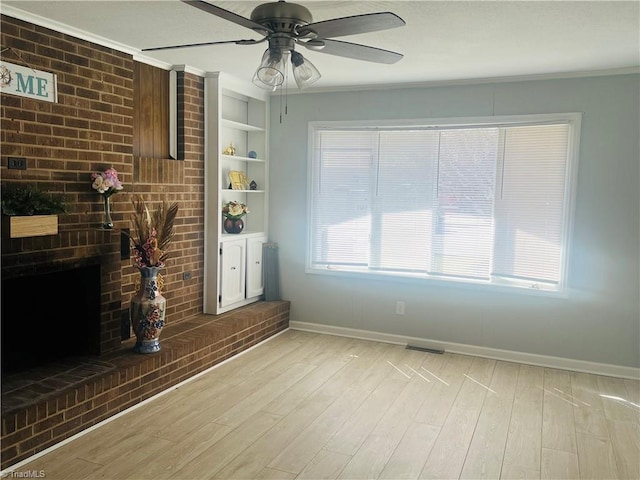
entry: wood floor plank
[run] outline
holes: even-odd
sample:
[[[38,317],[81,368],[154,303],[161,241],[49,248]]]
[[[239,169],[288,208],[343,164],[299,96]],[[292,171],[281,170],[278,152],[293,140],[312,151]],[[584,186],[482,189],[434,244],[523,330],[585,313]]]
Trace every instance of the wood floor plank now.
[[[570,374],[571,380],[573,402],[578,406],[573,408],[574,414],[574,420],[576,431],[596,436],[604,437],[608,437],[608,428],[601,396],[600,398],[597,381],[597,376],[585,373],[573,372]]]
[[[91,478],[98,480],[118,480],[122,479],[143,480],[150,477],[145,477],[145,470],[148,465],[154,462],[156,458],[173,447],[173,443],[169,441],[161,439],[149,439],[136,448],[129,449],[126,454],[102,467],[101,469],[91,473]]]
[[[328,360],[322,363],[316,368],[293,386],[282,393],[262,407],[261,410],[285,416],[294,410],[304,401],[316,391],[342,368],[349,362],[340,358],[339,360]]]
[[[490,384],[491,392],[487,393],[469,449],[460,479],[486,479],[491,480],[499,478],[502,466],[504,451],[508,434],[511,414],[518,377],[519,367],[516,363],[497,362]]]
[[[267,465],[287,448],[303,430],[319,417],[342,393],[342,389],[336,388],[319,389],[315,395],[309,397],[251,445],[217,474],[216,478],[227,480],[231,478],[251,478],[267,467]],[[342,386],[347,389],[349,384],[345,381]]]
[[[489,385],[495,368],[496,360],[473,357],[472,362],[467,372],[463,374],[463,382],[454,403],[456,407],[471,410],[480,410],[487,395],[494,392]]]
[[[190,479],[194,480],[211,478],[220,470],[279,421],[281,417],[270,413],[258,412],[246,421],[209,447],[183,467],[177,470],[170,478],[175,480]]]
[[[635,405],[636,409],[636,417],[638,422],[640,422],[640,380],[630,379],[623,379],[628,395],[627,399]]]
[[[175,402],[168,408],[157,413],[155,418],[161,418],[163,422],[148,422],[147,418],[152,417],[145,412],[145,415],[140,415],[138,420],[135,420],[130,428],[134,428],[138,431],[154,437],[167,439],[178,443],[188,438],[192,433],[200,428],[205,424],[211,423],[222,411],[217,408],[224,408],[225,403],[222,399],[226,399],[231,392],[238,387],[218,382],[202,388],[199,395],[188,394],[183,401]]]
[[[542,447],[547,449],[564,451],[570,453],[577,453],[576,445],[575,428],[573,409],[581,406],[572,399],[570,377],[567,371],[545,368],[544,372],[543,387],[544,392],[543,403]]]
[[[437,426],[442,426],[445,422],[451,408],[465,379],[464,374],[466,374],[472,363],[473,358],[466,356],[449,354],[445,354],[447,361],[443,366],[441,372],[433,372],[437,377],[433,387],[428,393],[422,406],[416,417],[416,421],[422,423],[426,423]]]
[[[414,375],[397,397],[370,434],[341,473],[340,478],[348,479],[359,478],[377,478],[385,467],[387,463],[405,434],[422,403],[426,393],[433,384],[427,382],[418,375]]]
[[[311,372],[317,368],[313,365],[295,363],[289,368],[285,370],[278,376],[238,401],[221,415],[215,418],[214,422],[235,427],[241,424],[249,417],[262,409],[262,407],[280,395],[301,380]]]
[[[541,367],[522,365],[520,367],[506,444],[500,479],[519,479],[540,478],[541,452],[543,390],[542,390],[544,371]]]
[[[609,420],[608,423],[611,441],[616,461],[616,465],[621,479],[640,479],[640,425],[634,421],[619,421]]]
[[[597,376],[597,382],[599,390],[599,394],[602,399],[602,403],[604,408],[605,416],[608,420],[637,421],[637,408],[629,404],[628,393],[624,380],[619,378],[603,376]]]
[[[462,382],[449,414],[446,419],[419,478],[458,478],[461,474],[486,395],[493,391],[489,386],[496,362],[492,360],[479,358],[471,358],[471,364],[463,375]]]
[[[249,378],[260,374],[270,369],[280,373],[277,365],[286,364],[297,355],[304,355],[307,344],[318,340],[311,334],[300,337],[291,331],[286,331],[257,348],[243,353],[241,357],[234,359],[243,361],[231,361],[214,370],[214,378],[219,381],[223,381],[230,384],[239,385]],[[295,338],[291,339],[292,333]]]
[[[362,375],[354,384],[354,386],[370,390],[374,390],[387,376],[392,375],[398,379],[407,379],[407,373],[401,368],[402,360],[406,353],[406,349],[400,346],[387,344],[382,348],[378,349],[372,357],[373,361]]]
[[[178,471],[184,468],[192,461],[231,432],[233,428],[228,426],[212,423],[207,423],[192,431],[187,435],[180,435],[181,441],[174,442],[172,446],[160,455],[159,455],[139,474],[141,478],[157,480],[168,479]]]
[[[387,480],[412,479],[417,479],[434,445],[440,431],[440,427],[416,422],[412,422],[407,429],[405,434],[383,469],[378,478]]]
[[[323,447],[326,443],[351,415],[360,404],[370,395],[370,391],[359,388],[350,387],[345,390],[342,395],[323,412],[293,440],[291,444],[280,453],[268,466],[275,469],[297,474],[301,472]]]
[[[136,448],[149,438],[149,435],[125,428],[123,428],[118,431],[113,431],[101,438],[99,434],[93,437],[95,441],[87,441],[86,437],[84,442],[79,442],[72,446],[68,443],[65,447],[75,450],[74,454],[76,458],[103,465],[106,465],[126,455],[132,449]]]
[[[347,455],[322,449],[318,453],[309,463],[299,475],[295,477],[298,480],[336,479],[352,457]]]
[[[545,448],[543,448],[541,455],[541,479],[545,480],[574,479],[580,478],[577,453],[572,453]]]
[[[336,432],[332,436],[323,447],[328,450],[349,455],[354,455],[381,418],[406,385],[405,381],[395,378],[390,378],[383,381],[362,403]]]
[[[255,480],[293,480],[297,478],[295,474],[280,471],[268,468],[265,468],[259,472],[255,477],[251,477]]]
[[[617,469],[615,455],[610,439],[587,434],[582,432],[577,432],[578,459],[581,479],[608,480],[620,478]]]
[[[442,428],[422,470],[418,478],[425,479],[459,478],[461,473],[480,411],[460,408],[453,406]]]

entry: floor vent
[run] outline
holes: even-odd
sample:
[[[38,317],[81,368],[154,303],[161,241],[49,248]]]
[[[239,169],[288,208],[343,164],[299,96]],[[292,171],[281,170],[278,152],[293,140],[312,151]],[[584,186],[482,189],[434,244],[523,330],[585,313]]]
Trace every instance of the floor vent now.
[[[441,354],[445,353],[445,351],[440,349],[434,349],[423,347],[415,346],[407,344],[406,349],[414,350],[431,353],[437,354]]]

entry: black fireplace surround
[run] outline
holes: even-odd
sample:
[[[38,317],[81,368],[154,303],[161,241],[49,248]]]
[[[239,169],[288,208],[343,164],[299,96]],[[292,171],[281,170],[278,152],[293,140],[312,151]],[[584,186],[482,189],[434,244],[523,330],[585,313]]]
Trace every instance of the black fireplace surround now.
[[[20,372],[77,356],[98,355],[100,351],[100,327],[101,265],[96,259],[84,259],[67,262],[59,262],[21,268],[13,267],[10,275],[3,272],[0,301],[1,349],[1,370],[3,375]]]

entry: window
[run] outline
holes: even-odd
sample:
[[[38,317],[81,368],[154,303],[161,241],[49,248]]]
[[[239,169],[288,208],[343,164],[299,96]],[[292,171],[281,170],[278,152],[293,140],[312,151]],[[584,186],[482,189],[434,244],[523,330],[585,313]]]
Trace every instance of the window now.
[[[567,252],[571,215],[571,187],[577,161],[580,118],[578,114],[482,118],[466,121],[408,122],[372,126],[347,123],[311,123],[310,128],[310,237],[307,272],[356,273],[413,277],[509,286],[561,293],[565,289]]]

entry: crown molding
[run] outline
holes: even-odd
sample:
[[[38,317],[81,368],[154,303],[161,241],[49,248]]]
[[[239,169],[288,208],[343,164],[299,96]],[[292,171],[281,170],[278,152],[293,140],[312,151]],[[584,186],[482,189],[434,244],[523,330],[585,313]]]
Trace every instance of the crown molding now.
[[[1,12],[4,15],[10,16],[17,19],[28,22],[69,35],[109,48],[117,50],[121,52],[130,54],[135,56],[140,54],[140,50],[88,32],[64,24],[50,19],[21,10],[9,5],[2,5]]]
[[[333,87],[320,87],[316,88],[310,87],[302,91],[291,88],[288,92],[289,95],[318,93],[333,93],[372,90],[407,89],[418,88],[429,88],[459,86],[492,84],[501,83],[510,83],[532,81],[551,80],[621,75],[640,74],[640,67],[626,67],[613,69],[572,72],[564,72],[526,75],[497,77],[489,77],[462,79],[455,79],[419,82],[361,85]],[[271,94],[274,95],[279,94],[279,90]]]
[[[6,5],[2,5],[0,13],[27,22],[87,41],[105,47],[124,53],[131,55],[134,60],[166,70],[174,70],[174,65],[154,59],[144,55],[139,49],[105,38],[83,30],[74,28],[62,23],[18,9],[12,6]],[[203,76],[203,72],[188,68],[181,70]]]

